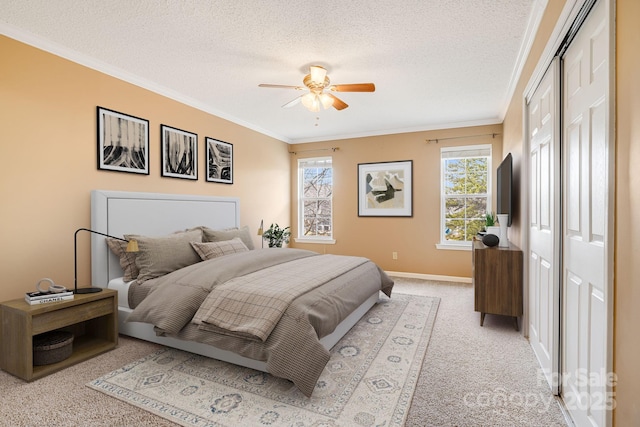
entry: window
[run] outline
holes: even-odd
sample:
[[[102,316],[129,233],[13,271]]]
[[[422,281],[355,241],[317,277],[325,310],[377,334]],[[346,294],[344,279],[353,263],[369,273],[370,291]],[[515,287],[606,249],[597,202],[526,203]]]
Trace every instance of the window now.
[[[491,162],[491,145],[476,145],[478,146],[453,147],[441,148],[441,235],[439,248],[469,247],[473,236],[483,229],[485,222],[485,214],[490,210],[491,202],[491,182],[490,178]]]
[[[298,160],[299,181],[298,224],[298,240],[321,240],[333,242],[332,223],[332,195],[333,179],[332,160],[329,156],[322,158],[311,158]]]

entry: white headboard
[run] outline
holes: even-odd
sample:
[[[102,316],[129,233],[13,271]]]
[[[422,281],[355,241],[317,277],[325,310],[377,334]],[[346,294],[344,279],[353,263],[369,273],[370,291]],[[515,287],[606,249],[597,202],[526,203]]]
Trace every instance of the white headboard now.
[[[192,227],[204,225],[214,229],[221,229],[240,226],[240,215],[239,198],[206,196],[92,190],[91,195],[91,229],[103,233],[116,237],[121,237],[125,234],[137,234],[149,236],[161,236]],[[123,273],[118,258],[109,249],[103,236],[91,233],[92,286],[106,287],[109,281],[114,278],[122,277]]]

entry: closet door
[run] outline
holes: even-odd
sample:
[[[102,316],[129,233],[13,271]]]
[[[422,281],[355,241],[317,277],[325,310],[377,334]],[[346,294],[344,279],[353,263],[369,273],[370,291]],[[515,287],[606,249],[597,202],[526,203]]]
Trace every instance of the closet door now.
[[[559,285],[560,269],[559,229],[560,223],[560,180],[559,105],[559,60],[555,58],[527,104],[529,140],[530,153],[529,176],[530,189],[528,193],[529,219],[529,339],[546,379],[554,394],[558,395],[559,363],[560,297]]]
[[[563,57],[563,267],[562,271],[563,301],[563,335],[562,358],[563,382],[562,397],[577,426],[603,426],[607,424],[607,386],[605,380],[608,365],[607,354],[610,317],[608,313],[609,299],[613,296],[608,294],[607,251],[610,237],[608,231],[609,191],[613,191],[609,167],[609,70],[609,20],[607,11],[608,1],[600,0],[592,10]]]

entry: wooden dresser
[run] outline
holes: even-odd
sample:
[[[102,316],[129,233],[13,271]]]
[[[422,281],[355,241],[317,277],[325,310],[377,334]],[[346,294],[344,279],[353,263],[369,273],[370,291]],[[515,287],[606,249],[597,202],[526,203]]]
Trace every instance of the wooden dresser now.
[[[518,328],[518,317],[523,315],[523,253],[519,248],[510,243],[508,247],[487,247],[480,240],[474,239],[472,254],[472,278],[474,286],[475,311],[481,312],[480,323],[482,327],[486,313],[513,317],[517,331]]]

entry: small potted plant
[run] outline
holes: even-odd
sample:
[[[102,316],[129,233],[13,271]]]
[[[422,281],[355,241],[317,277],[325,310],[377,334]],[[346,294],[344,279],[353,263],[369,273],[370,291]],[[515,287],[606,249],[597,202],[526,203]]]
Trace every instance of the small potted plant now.
[[[496,214],[492,212],[487,212],[485,216],[485,225],[486,233],[489,234],[493,234],[497,236],[501,235],[500,234],[500,230],[499,226],[497,226]]]
[[[278,224],[271,224],[271,226],[263,233],[262,238],[268,241],[268,245],[270,248],[275,247],[281,248],[283,243],[289,243],[289,238],[291,234],[290,227],[280,228]]]
[[[485,215],[485,226],[488,227],[495,226],[497,221],[495,213],[491,212],[487,212]]]

